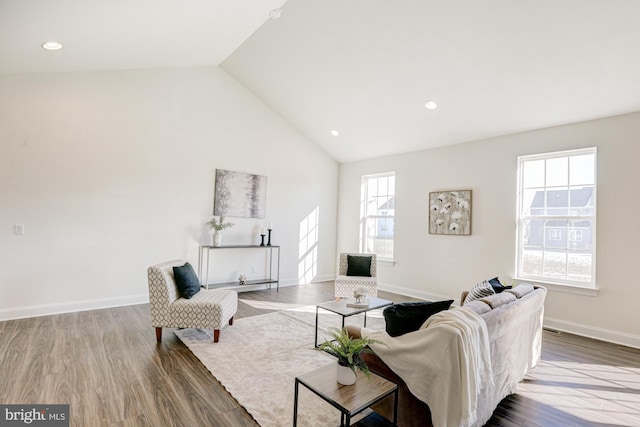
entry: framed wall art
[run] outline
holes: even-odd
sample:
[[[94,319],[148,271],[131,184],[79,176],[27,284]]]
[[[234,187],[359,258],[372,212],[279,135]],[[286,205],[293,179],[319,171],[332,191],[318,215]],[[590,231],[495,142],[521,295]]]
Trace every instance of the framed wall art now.
[[[265,219],[266,213],[267,177],[247,173],[216,169],[215,187],[214,196],[214,210],[213,215],[230,217],[247,218],[254,218]]]
[[[429,234],[454,235],[471,235],[471,212],[472,190],[455,190],[453,191],[441,191],[429,193]]]

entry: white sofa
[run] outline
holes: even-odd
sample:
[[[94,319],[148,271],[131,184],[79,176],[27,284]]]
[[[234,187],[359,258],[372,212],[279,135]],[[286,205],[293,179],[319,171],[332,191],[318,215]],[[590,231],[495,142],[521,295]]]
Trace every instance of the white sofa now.
[[[536,365],[541,355],[542,326],[546,288],[520,285],[512,290],[474,301],[462,306],[431,316],[419,330],[396,337],[391,337],[383,331],[361,330],[363,336],[380,340],[388,345],[372,345],[375,354],[367,354],[363,356],[370,370],[399,383],[400,391],[398,418],[400,426],[483,426],[502,399],[516,391],[517,383],[523,379],[528,370]],[[472,327],[484,332],[487,342],[487,354],[481,354],[472,348],[470,354],[466,354],[464,332],[448,323],[438,321],[454,317],[456,310],[464,310],[465,319]],[[375,407],[376,411],[390,419],[392,412],[391,403],[383,401]],[[478,387],[475,393],[460,393],[458,382]],[[481,378],[480,368],[483,358],[487,359],[487,369],[483,371],[490,373],[490,378]],[[460,395],[468,399],[462,402]],[[468,369],[474,364],[474,369]]]

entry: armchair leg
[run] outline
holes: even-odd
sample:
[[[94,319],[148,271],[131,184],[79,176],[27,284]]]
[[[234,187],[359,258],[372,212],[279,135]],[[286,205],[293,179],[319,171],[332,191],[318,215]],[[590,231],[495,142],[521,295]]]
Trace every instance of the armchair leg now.
[[[233,325],[234,317],[232,316],[229,320],[229,325]]]
[[[213,338],[213,342],[216,343],[219,341],[220,330],[215,328]]]
[[[162,327],[157,327],[155,328],[156,332],[156,338],[158,343],[160,343],[162,338]]]

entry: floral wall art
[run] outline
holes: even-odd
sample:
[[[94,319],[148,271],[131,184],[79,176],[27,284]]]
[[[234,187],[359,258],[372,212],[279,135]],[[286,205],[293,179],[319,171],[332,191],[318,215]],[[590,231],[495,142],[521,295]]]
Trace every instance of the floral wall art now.
[[[457,191],[442,191],[429,193],[429,234],[456,235],[471,235],[471,190],[459,190]]]

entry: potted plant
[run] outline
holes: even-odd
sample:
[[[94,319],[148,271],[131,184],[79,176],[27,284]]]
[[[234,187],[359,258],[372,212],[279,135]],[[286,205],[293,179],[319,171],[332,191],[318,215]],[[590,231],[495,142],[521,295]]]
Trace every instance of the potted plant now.
[[[337,376],[337,380],[340,384],[347,385],[355,384],[356,378],[356,368],[363,372],[370,379],[370,373],[368,367],[361,357],[361,353],[372,353],[372,351],[368,346],[373,343],[381,343],[380,341],[366,338],[358,338],[350,336],[346,329],[330,328],[329,332],[333,339],[325,341],[319,345],[317,349],[338,358]]]
[[[213,246],[217,247],[221,246],[222,236],[222,232],[224,229],[232,227],[234,224],[230,222],[224,222],[224,216],[221,215],[218,221],[214,215],[207,223],[210,229],[214,232],[213,239]]]

